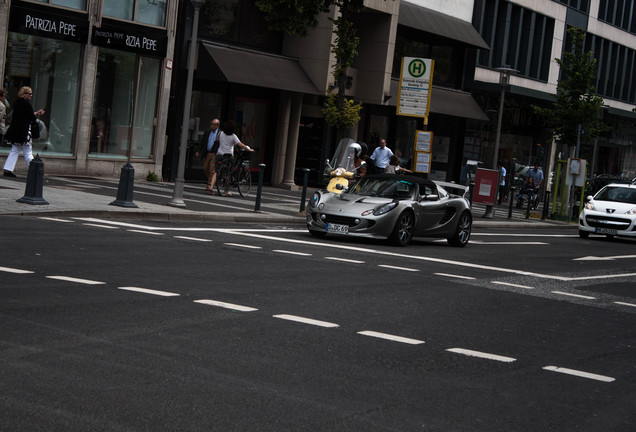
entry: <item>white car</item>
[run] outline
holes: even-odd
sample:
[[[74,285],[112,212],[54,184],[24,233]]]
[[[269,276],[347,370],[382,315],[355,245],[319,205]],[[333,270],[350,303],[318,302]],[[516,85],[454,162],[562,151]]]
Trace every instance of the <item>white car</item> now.
[[[586,238],[591,234],[600,234],[611,238],[615,236],[636,237],[636,182],[631,184],[612,183],[602,188],[594,197],[588,196],[583,209],[579,217],[579,234],[580,238]]]

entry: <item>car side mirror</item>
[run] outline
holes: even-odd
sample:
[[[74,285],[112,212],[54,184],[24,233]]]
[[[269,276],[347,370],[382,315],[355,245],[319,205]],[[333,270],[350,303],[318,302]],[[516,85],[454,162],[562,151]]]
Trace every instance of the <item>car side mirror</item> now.
[[[593,198],[593,196],[592,195],[588,195],[585,200],[586,202],[590,202]]]
[[[439,196],[436,194],[425,194],[427,195],[420,196],[420,201],[437,201],[439,200]]]
[[[341,191],[345,189],[345,186],[343,184],[339,183],[335,185],[335,187],[337,190],[341,190]]]

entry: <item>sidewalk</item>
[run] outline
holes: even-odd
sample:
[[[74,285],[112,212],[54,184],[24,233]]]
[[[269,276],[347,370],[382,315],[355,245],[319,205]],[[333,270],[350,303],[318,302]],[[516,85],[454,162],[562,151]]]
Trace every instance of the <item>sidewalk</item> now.
[[[216,204],[211,211],[194,210],[188,201],[212,200],[211,196],[201,193],[203,183],[185,184],[184,197],[187,207],[179,208],[166,205],[173,190],[173,183],[152,183],[135,179],[133,197],[133,201],[137,208],[122,207],[109,204],[116,200],[118,179],[85,179],[58,177],[45,177],[42,197],[48,204],[38,205],[16,202],[25,195],[26,177],[20,176],[16,179],[0,177],[0,215],[32,215],[54,217],[87,217],[163,221],[194,221],[228,223],[240,222],[263,223],[305,224],[305,214],[299,212],[302,190],[288,191],[264,185],[261,211],[255,213],[256,184],[252,189],[248,198],[236,199],[214,196]],[[542,221],[536,218],[522,219],[507,219],[508,212],[498,207],[493,219],[483,218],[483,208],[473,208],[474,227],[510,228],[523,227],[572,229],[575,225],[552,221]],[[314,188],[307,188],[307,199],[312,195]],[[271,197],[282,196],[287,197],[277,202]],[[100,184],[90,184],[91,181]]]

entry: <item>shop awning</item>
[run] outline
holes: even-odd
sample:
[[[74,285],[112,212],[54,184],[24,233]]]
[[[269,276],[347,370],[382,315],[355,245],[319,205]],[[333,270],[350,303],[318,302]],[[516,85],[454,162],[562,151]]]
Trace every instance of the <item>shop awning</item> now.
[[[251,51],[208,44],[202,44],[210,55],[224,77],[229,82],[301,93],[306,94],[321,94],[297,61],[290,58]]]
[[[485,121],[489,121],[490,119],[477,103],[470,93],[458,90],[433,86],[431,92],[431,97],[429,113],[433,113]],[[399,87],[399,81],[394,79],[391,82],[391,98],[389,104],[395,106],[397,103],[397,99]]]
[[[482,49],[491,49],[470,22],[467,22],[418,5],[402,1],[400,5],[398,24],[444,37],[450,39],[458,41],[471,46]]]

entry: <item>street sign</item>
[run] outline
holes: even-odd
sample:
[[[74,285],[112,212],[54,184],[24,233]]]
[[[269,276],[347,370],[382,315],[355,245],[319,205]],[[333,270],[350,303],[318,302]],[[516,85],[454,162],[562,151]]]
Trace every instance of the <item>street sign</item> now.
[[[422,117],[426,119],[425,124],[427,123],[434,65],[434,60],[430,59],[408,57],[404,57],[402,61],[396,114],[399,115],[415,117]]]
[[[495,205],[497,194],[499,175],[499,171],[497,170],[479,168],[476,170],[475,183],[473,191],[473,202],[489,205]]]
[[[415,163],[413,169],[413,171],[420,173],[430,173],[431,157],[433,136],[433,132],[417,130],[416,133],[414,149],[415,159]]]

